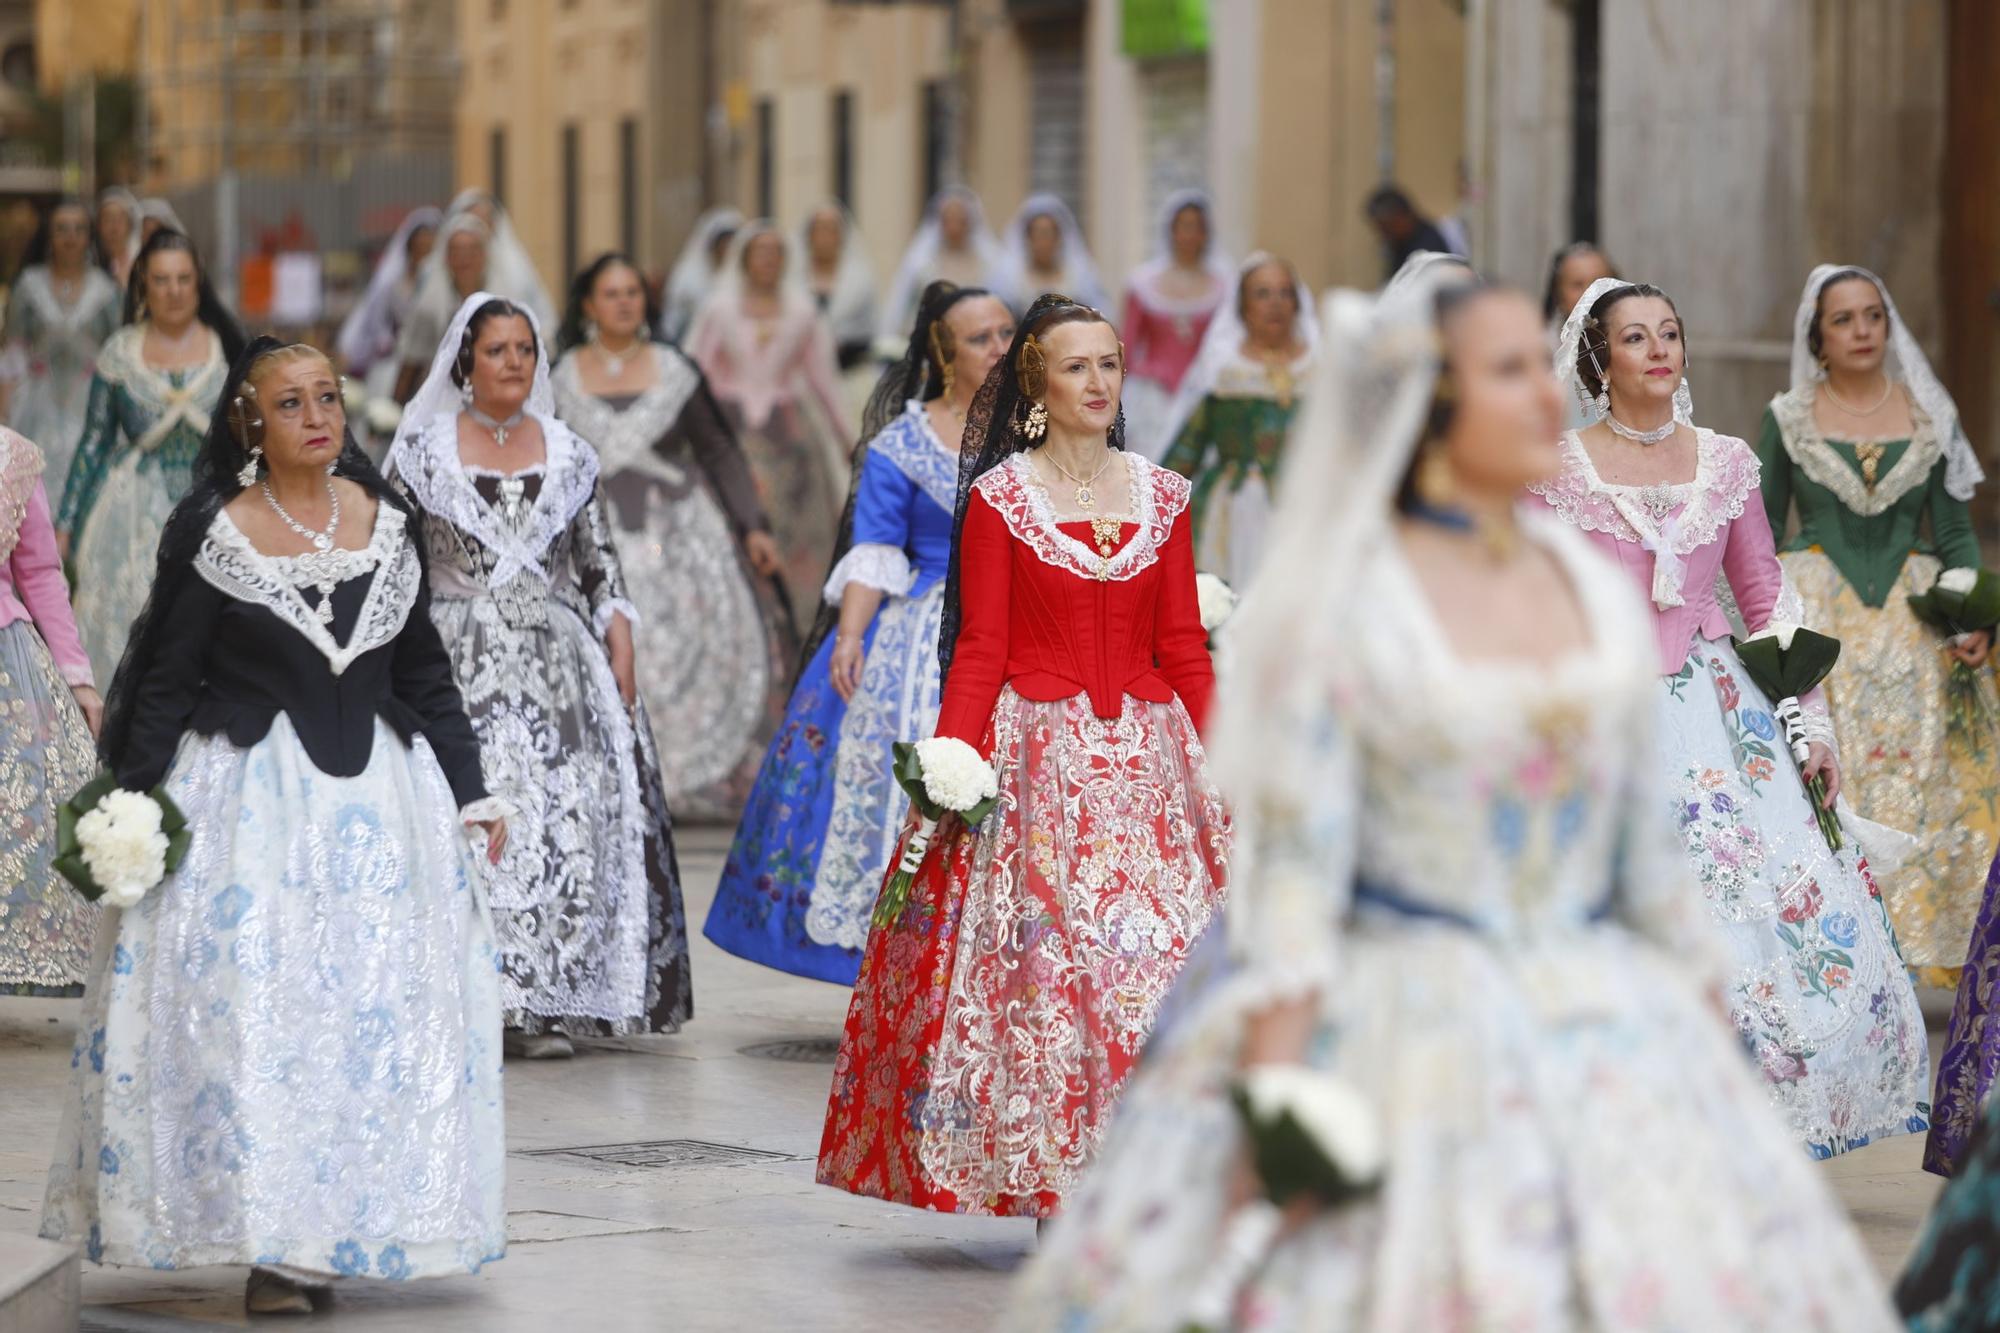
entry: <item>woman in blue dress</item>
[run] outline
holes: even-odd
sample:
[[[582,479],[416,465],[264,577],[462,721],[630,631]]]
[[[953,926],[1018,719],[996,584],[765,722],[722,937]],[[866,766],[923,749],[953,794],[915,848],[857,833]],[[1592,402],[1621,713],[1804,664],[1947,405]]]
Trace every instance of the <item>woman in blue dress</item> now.
[[[925,290],[905,356],[886,372],[870,399],[854,469],[854,480],[817,622],[804,650],[804,666],[747,802],[704,932],[711,941],[737,956],[798,975],[851,986],[857,974],[870,918],[907,805],[892,776],[892,745],[929,736],[939,705],[937,645],[959,470],[959,445],[971,399],[1013,337],[1013,318],[1003,303],[984,289],[934,282]]]

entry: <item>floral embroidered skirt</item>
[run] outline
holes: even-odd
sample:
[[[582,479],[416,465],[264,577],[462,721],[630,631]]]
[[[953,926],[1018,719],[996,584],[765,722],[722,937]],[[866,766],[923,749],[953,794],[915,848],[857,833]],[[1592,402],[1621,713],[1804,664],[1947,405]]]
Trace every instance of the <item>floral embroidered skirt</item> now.
[[[1334,1074],[1375,1108],[1384,1132],[1385,1174],[1379,1196],[1319,1214],[1277,1242],[1237,1293],[1228,1329],[1269,1333],[1415,1333],[1420,1330],[1610,1333],[1763,1330],[1882,1333],[1898,1327],[1858,1236],[1822,1177],[1769,1106],[1761,1081],[1690,982],[1684,966],[1614,923],[1530,939],[1492,936],[1433,922],[1361,917],[1324,926],[1341,934],[1339,980],[1322,995],[1304,1061]],[[1022,1271],[1000,1327],[1006,1333],[1149,1333],[1193,1327],[1194,1303],[1222,1254],[1243,1140],[1229,1096],[1249,1011],[1292,992],[1289,978],[1249,956],[1205,977],[1213,948],[1204,943],[1175,994],[1176,1026],[1158,1031],[1091,1170]]]
[[[1207,777],[1201,744],[1182,705],[1125,699],[1117,719],[1098,718],[1084,696],[1049,702],[1026,700],[1008,687],[996,707],[991,733],[999,783],[999,805],[974,831],[948,820],[940,829],[901,914],[870,933],[836,1066],[816,1178],[849,1192],[942,1211],[1043,1216],[1055,1214],[1091,1160],[1117,1098],[1186,954],[1222,902],[1231,834],[1220,794]]]
[[[157,549],[167,519],[190,483],[187,466],[169,461],[162,449],[149,453],[127,446],[111,461],[94,503],[75,536],[74,557],[76,576],[74,614],[97,681],[107,689],[123,654],[129,630],[150,595],[157,562]]]
[[[283,715],[264,739],[243,750],[223,736],[187,738],[166,784],[195,832],[182,867],[130,910],[105,912],[73,1057],[73,1086],[48,1183],[41,1234],[83,1244],[92,1261],[161,1268],[260,1263],[339,1275],[399,1279],[472,1272],[504,1252],[500,1005],[493,936],[450,788],[425,742],[409,747],[378,721],[368,767],[354,778],[330,777],[315,768]]]
[[[1660,739],[1677,823],[1700,891],[1735,966],[1727,999],[1740,1035],[1764,1072],[1774,1100],[1798,1141],[1821,1159],[1929,1124],[1928,1050],[1924,1023],[1878,890],[1852,839],[1834,854],[1816,827],[1809,798],[1766,702],[1726,642],[1697,639],[1681,671],[1662,680],[1657,702]]]
[[[81,995],[100,911],[53,871],[58,808],[94,775],[98,763],[84,718],[34,625],[24,619],[0,627],[0,773],[0,994]]]
[[[2000,834],[2000,707],[1990,670],[1954,674],[1939,633],[1921,623],[1909,609],[1906,596],[1928,589],[1940,567],[1932,556],[1912,555],[1883,607],[1865,605],[1826,554],[1806,550],[1781,557],[1806,609],[1806,623],[1842,640],[1841,660],[1825,686],[1830,713],[1839,737],[1846,799],[1864,816],[1918,838],[1919,848],[1899,869],[1878,878],[1906,961],[1925,985],[1953,988],[1980,905],[1980,889]]]
[[[750,428],[736,403],[725,401],[722,408],[744,451],[783,560],[780,576],[788,593],[794,631],[802,634],[811,624],[826,574],[828,558],[837,541],[841,504],[848,479],[839,463],[843,450],[836,435],[814,414],[793,401],[776,404],[762,427]]]

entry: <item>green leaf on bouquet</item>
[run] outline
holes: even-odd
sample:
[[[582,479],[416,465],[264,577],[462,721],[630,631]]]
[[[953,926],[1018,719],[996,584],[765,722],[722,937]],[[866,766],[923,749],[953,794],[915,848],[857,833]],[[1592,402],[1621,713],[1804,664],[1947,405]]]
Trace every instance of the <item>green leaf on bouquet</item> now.
[[[892,769],[895,779],[923,817],[934,820],[941,818],[947,812],[930,798],[923,781],[923,769],[915,744],[910,742],[896,742],[892,747],[893,762]]]
[[[1922,622],[1943,632],[1954,633],[1949,618],[1938,605],[1931,591],[1919,594],[1911,594],[1906,599],[1913,614]]]
[[[90,812],[111,792],[119,788],[115,775],[107,769],[94,778],[57,809],[57,854],[51,864],[86,900],[95,901],[103,896],[104,890],[91,873],[83,856],[76,830],[82,816]],[[192,840],[192,831],[184,814],[167,793],[163,784],[147,793],[161,810],[161,829],[169,841],[163,864],[169,875],[181,866]]]
[[[1379,1180],[1358,1181],[1345,1174],[1338,1163],[1329,1160],[1316,1138],[1287,1110],[1268,1120],[1257,1115],[1246,1090],[1236,1085],[1229,1094],[1239,1117],[1258,1177],[1271,1201],[1281,1207],[1304,1195],[1317,1199],[1323,1206],[1331,1206],[1372,1192],[1379,1187]]]
[[[1973,590],[1964,596],[1958,620],[1961,632],[1989,630],[2000,624],[2000,576],[1984,568],[1979,571]]]
[[[1838,660],[1842,646],[1838,639],[1801,627],[1795,632],[1790,648],[1782,648],[1774,636],[1732,640],[1738,657],[1758,688],[1774,701],[1803,695],[1823,682]]]

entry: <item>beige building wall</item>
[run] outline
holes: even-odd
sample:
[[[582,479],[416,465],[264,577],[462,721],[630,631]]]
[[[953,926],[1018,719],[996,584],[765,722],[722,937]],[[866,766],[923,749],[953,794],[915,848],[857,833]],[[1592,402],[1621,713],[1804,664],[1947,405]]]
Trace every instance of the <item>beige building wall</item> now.
[[[140,0],[35,0],[34,9],[38,81],[44,93],[58,93],[73,79],[90,73],[102,76],[129,76],[135,68]]]

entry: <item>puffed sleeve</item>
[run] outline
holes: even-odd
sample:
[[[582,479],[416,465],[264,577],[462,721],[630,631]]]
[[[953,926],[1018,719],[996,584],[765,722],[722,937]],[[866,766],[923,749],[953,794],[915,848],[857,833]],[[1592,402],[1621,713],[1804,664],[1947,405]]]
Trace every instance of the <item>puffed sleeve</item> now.
[[[182,574],[173,598],[157,622],[159,630],[151,656],[132,683],[129,727],[121,752],[108,758],[121,788],[147,792],[165,779],[200,695],[207,655],[225,596],[189,570]]]
[[[32,485],[16,545],[9,561],[9,574],[22,603],[27,608],[65,683],[73,687],[94,685],[91,663],[81,644],[55,542],[47,499],[39,481]]]
[[[989,755],[985,742],[1003,681],[1009,652],[1012,540],[1004,521],[977,489],[968,502],[960,543],[960,623],[935,734],[960,739]]]
[[[912,588],[916,576],[908,558],[909,518],[918,488],[893,461],[872,449],[864,458],[855,493],[851,547],[830,572],[822,594],[828,605],[838,605],[849,583],[859,583],[891,595],[904,595]]]
[[[1792,465],[1775,412],[1766,407],[1756,449],[1760,465],[1760,487],[1768,526],[1774,536],[1785,531],[1792,499]]]
[[[640,618],[629,598],[613,539],[611,525],[603,505],[601,491],[594,486],[591,496],[578,510],[571,524],[571,556],[578,580],[592,613],[593,628],[600,637],[606,634],[613,616],[622,614],[630,625],[636,625]]]
[[[1190,515],[1185,509],[1176,519],[1161,555],[1162,580],[1155,626],[1154,656],[1159,672],[1183,703],[1198,730],[1204,725],[1214,687],[1214,669],[1200,615]]]
[[[684,433],[696,461],[713,484],[739,539],[750,532],[767,531],[771,525],[758,495],[754,479],[741,446],[704,377],[683,408],[675,429]]]
[[[461,809],[485,799],[488,795],[483,779],[478,738],[465,711],[450,659],[431,615],[431,593],[427,577],[420,582],[416,601],[394,646],[391,673],[393,694],[419,716],[421,727]]]
[[[115,399],[116,385],[99,375],[92,378],[84,426],[71,462],[56,520],[56,527],[61,531],[77,535],[93,506],[116,444],[119,430]]]

